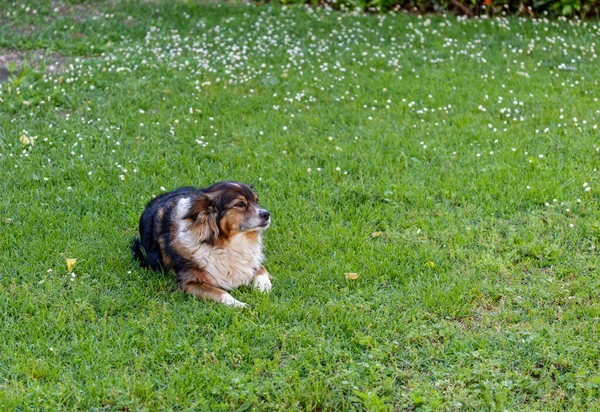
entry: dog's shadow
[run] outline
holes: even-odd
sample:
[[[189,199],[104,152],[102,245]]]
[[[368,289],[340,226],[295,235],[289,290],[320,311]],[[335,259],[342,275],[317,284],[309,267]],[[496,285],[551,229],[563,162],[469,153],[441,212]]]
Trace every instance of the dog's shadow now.
[[[160,270],[160,271],[148,268],[141,267],[138,261],[133,256],[130,257],[131,265],[131,281],[138,283],[143,287],[149,291],[151,290],[157,294],[171,294],[180,290],[177,286],[175,274],[170,271]]]

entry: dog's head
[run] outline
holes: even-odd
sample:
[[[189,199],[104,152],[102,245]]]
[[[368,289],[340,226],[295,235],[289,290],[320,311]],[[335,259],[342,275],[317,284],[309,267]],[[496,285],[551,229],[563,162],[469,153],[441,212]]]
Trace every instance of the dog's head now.
[[[270,213],[258,205],[258,198],[250,186],[241,183],[225,181],[217,183],[203,190],[201,195],[192,202],[187,218],[193,220],[192,227],[203,242],[214,243],[219,237],[228,238],[242,232],[259,232],[266,229],[270,224]]]

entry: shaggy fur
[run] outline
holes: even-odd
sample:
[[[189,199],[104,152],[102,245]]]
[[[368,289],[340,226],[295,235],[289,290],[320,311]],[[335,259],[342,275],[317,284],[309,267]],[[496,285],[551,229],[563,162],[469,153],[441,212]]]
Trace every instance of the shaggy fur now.
[[[140,219],[140,238],[133,239],[132,252],[143,266],[159,271],[175,271],[179,286],[184,290],[200,298],[206,298],[232,306],[247,306],[232,297],[227,291],[240,286],[253,284],[260,292],[268,292],[271,288],[271,277],[262,265],[263,258],[261,234],[270,224],[270,213],[259,207],[256,195],[248,185],[235,182],[220,182],[202,190],[187,186],[156,197],[147,205]]]

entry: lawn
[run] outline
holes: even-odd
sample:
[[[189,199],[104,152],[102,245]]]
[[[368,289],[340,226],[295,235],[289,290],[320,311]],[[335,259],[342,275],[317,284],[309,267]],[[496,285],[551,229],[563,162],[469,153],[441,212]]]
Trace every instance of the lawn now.
[[[407,410],[552,410],[600,408],[600,209],[600,121],[599,22],[510,18],[464,20],[452,16],[368,15],[295,7],[207,4],[167,1],[72,3],[25,1],[0,3],[0,59],[13,74],[0,88],[0,410]],[[246,288],[231,293],[251,306],[241,310],[198,300],[177,290],[173,276],[142,270],[130,255],[128,244],[136,234],[139,215],[153,195],[185,185],[205,186],[222,179],[252,182],[274,221],[265,238],[266,267],[274,276],[272,294],[265,296]],[[71,274],[65,259],[78,259]]]

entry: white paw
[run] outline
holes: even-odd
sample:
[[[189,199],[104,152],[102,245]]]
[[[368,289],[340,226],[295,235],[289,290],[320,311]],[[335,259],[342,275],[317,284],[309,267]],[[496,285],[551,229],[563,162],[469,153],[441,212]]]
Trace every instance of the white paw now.
[[[257,276],[256,276],[253,281],[253,287],[262,293],[267,293],[271,291],[272,287],[272,285],[268,275],[266,274],[262,274]]]
[[[220,302],[226,305],[226,306],[235,307],[246,307],[249,306],[245,303],[239,301],[232,297],[231,295],[227,294],[223,294],[220,300]]]

